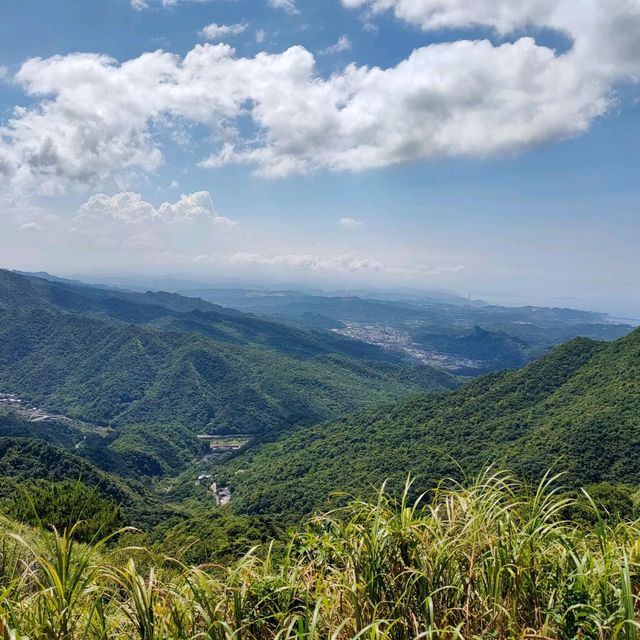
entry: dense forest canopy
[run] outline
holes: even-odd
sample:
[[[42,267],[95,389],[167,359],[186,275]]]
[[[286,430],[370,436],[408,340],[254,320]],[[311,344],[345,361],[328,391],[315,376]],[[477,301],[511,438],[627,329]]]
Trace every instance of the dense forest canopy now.
[[[416,478],[415,491],[432,489],[442,477],[474,473],[490,462],[506,466],[526,478],[537,479],[550,467],[566,473],[564,481],[573,487],[605,481],[640,484],[640,329],[628,336],[612,343],[599,343],[584,339],[574,340],[521,370],[493,374],[480,378],[449,394],[423,395],[385,408],[368,410],[344,419],[299,430],[272,443],[243,453],[220,470],[235,489],[235,509],[254,513],[306,514],[324,503],[331,492],[338,491],[363,495],[389,478],[398,486],[410,472]]]
[[[234,433],[264,435],[301,423],[309,424],[414,392],[455,387],[459,383],[446,373],[422,366],[414,366],[378,348],[338,336],[296,329],[231,310],[221,310],[204,301],[167,294],[140,294],[41,280],[0,270],[0,318],[0,389],[21,395],[56,412],[103,426],[139,424],[177,424],[198,433]]]

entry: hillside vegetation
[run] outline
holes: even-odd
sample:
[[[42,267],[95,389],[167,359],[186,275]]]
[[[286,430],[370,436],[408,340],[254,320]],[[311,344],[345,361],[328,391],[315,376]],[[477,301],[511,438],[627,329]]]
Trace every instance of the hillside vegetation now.
[[[519,367],[548,352],[552,348],[575,337],[587,337],[598,340],[611,340],[624,336],[632,330],[631,326],[614,321],[605,314],[564,308],[525,307],[501,307],[440,292],[406,294],[398,293],[362,292],[358,295],[348,295],[344,292],[327,295],[317,291],[313,294],[284,290],[280,291],[229,289],[195,289],[189,293],[216,303],[270,316],[297,326],[305,326],[328,331],[332,330],[395,350],[403,350],[411,357],[423,362],[445,364],[449,370],[461,375],[477,376],[492,371]]]
[[[576,503],[558,496],[548,481],[530,490],[506,476],[486,474],[468,488],[442,485],[430,502],[395,502],[382,493],[375,503],[353,502],[341,511],[319,516],[280,548],[259,546],[229,566],[188,567],[135,549],[114,548],[112,540],[96,540],[88,546],[77,544],[75,527],[55,535],[34,532],[1,520],[0,547],[0,632],[7,638],[49,638],[63,640],[215,638],[233,640],[352,638],[399,640],[425,638],[434,640],[527,639],[573,640],[577,638],[636,639],[640,618],[637,613],[637,578],[640,568],[637,540],[640,533],[638,523],[605,524],[594,504],[591,508],[597,525],[587,530],[564,520],[564,513]]]
[[[308,424],[408,393],[430,388],[454,387],[457,383],[450,376],[425,367],[415,368],[394,363],[355,360],[339,354],[324,354],[311,357],[297,357],[251,344],[238,346],[216,341],[196,333],[154,330],[75,315],[36,309],[28,312],[5,315],[0,330],[0,387],[26,396],[52,410],[101,425],[121,425],[129,423],[178,423],[203,432],[260,434],[301,422]]]
[[[161,291],[141,293],[111,288],[86,285],[70,281],[56,281],[23,275],[0,269],[0,310],[10,311],[47,310],[115,321],[128,324],[183,332],[198,333],[217,341],[235,345],[256,345],[298,357],[311,357],[330,354],[400,363],[401,357],[374,346],[343,338],[337,335],[293,328],[274,321],[213,304],[204,300]]]
[[[430,327],[422,327],[414,331],[412,337],[415,344],[422,348],[459,357],[473,360],[481,364],[475,368],[467,367],[459,367],[458,372],[473,375],[506,368],[518,368],[530,361],[536,349],[523,340],[499,331],[490,331],[476,326],[471,329],[463,332],[453,330],[445,331]]]
[[[0,390],[14,392],[50,410],[101,425],[120,426],[131,424],[177,424],[196,432],[266,434],[300,423],[309,424],[414,392],[456,387],[455,378],[427,367],[413,367],[378,348],[331,335],[298,330],[234,311],[220,309],[203,301],[170,294],[139,294],[45,281],[0,270],[0,376]]]
[[[376,410],[371,410],[334,422],[296,431],[274,443],[246,451],[218,472],[233,486],[235,509],[252,513],[266,512],[298,517],[320,505],[333,490],[365,495],[387,478],[397,487],[408,472],[417,477],[416,490],[429,489],[443,476],[477,472],[487,461],[499,461],[526,478],[538,478],[551,466],[567,472],[566,482],[574,487],[603,481],[640,484],[640,329],[612,344],[575,339],[521,370],[484,376],[450,394],[424,395]]]
[[[34,438],[20,437],[0,437],[0,499],[16,502],[14,506],[22,511],[30,509],[30,503],[41,488],[55,491],[55,485],[69,481],[95,491],[114,507],[119,507],[127,524],[148,527],[185,511],[168,503],[155,494],[151,487],[140,482],[105,471],[75,452]],[[0,420],[0,435],[4,423]],[[13,510],[13,506],[9,505],[9,511]],[[0,513],[4,510],[0,504]]]

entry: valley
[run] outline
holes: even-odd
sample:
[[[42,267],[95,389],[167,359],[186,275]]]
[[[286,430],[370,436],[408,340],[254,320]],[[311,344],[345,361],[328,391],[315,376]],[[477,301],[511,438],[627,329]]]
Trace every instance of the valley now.
[[[630,324],[615,320],[605,314],[564,308],[526,307],[502,307],[449,294],[436,293],[406,295],[368,291],[358,295],[340,291],[332,295],[319,291],[312,294],[293,290],[190,289],[183,286],[181,292],[227,307],[233,307],[297,327],[342,335],[383,348],[389,352],[404,354],[410,361],[436,367],[459,375],[474,376],[507,368],[518,368],[542,355],[561,343],[576,337],[586,337],[598,340],[612,340],[628,334],[634,328]]]
[[[400,302],[265,292],[248,298],[265,304],[330,311],[341,326],[321,330],[298,326],[169,292],[136,292],[0,271],[0,377],[4,390],[0,405],[25,422],[24,433],[33,438],[35,425],[50,425],[48,441],[56,443],[56,429],[68,432],[59,442],[72,443],[75,451],[106,472],[163,482],[164,477],[181,496],[200,474],[232,487],[238,512],[254,512],[254,487],[260,487],[261,512],[303,513],[316,487],[325,487],[322,473],[339,478],[347,469],[359,480],[337,479],[334,487],[361,487],[376,467],[374,485],[398,473],[423,472],[428,460],[436,465],[424,481],[428,484],[451,468],[425,449],[419,465],[397,459],[408,446],[417,451],[416,436],[423,427],[417,424],[401,437],[403,418],[386,435],[359,434],[358,416],[376,426],[378,406],[383,415],[394,413],[394,404],[416,396],[450,417],[435,430],[431,446],[450,448],[459,435],[440,440],[456,423],[449,411],[466,397],[512,376],[516,381],[549,361],[558,363],[557,350],[519,371],[481,376],[487,369],[519,369],[562,333],[609,337],[628,334],[632,327],[616,324],[599,315],[570,310],[492,308],[432,300]],[[510,408],[505,415],[530,448],[534,441],[518,411],[538,413],[538,407],[526,405],[523,410]],[[310,473],[306,471],[326,461],[349,454],[360,462]],[[499,451],[491,444],[482,455],[475,444],[471,458],[479,462],[491,460]],[[574,343],[586,351],[603,349],[605,343],[581,339]],[[492,329],[461,325],[461,318],[469,314]],[[316,456],[312,456],[311,434],[322,434]],[[470,449],[463,437],[462,451],[451,453],[460,463]],[[348,439],[340,444],[330,436],[335,428]],[[608,345],[632,344],[634,333]],[[449,325],[434,325],[434,314],[449,319]],[[375,312],[383,315],[379,322],[364,322]],[[393,458],[377,458],[392,448]],[[464,409],[468,427],[474,416]],[[463,384],[471,375],[478,382]],[[368,445],[375,448],[362,459]],[[357,316],[360,321],[337,320]],[[264,484],[264,477],[279,479]],[[502,394],[501,406],[510,396]]]
[[[378,346],[391,351],[404,353],[410,358],[422,364],[454,372],[461,370],[482,369],[482,362],[466,358],[456,357],[454,354],[421,349],[412,339],[408,332],[385,325],[380,325],[345,323],[344,328],[332,329],[333,332],[354,339]]]

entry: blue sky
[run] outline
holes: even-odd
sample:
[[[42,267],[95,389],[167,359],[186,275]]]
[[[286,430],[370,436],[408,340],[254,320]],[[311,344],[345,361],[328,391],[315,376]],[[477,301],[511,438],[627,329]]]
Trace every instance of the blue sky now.
[[[441,287],[500,301],[574,305],[640,317],[640,159],[640,94],[635,80],[640,73],[640,4],[634,0],[526,0],[516,6],[507,0],[466,3],[456,0],[259,0],[163,1],[97,0],[8,0],[0,5],[0,198],[3,212],[2,266],[62,273],[156,273],[329,285]]]

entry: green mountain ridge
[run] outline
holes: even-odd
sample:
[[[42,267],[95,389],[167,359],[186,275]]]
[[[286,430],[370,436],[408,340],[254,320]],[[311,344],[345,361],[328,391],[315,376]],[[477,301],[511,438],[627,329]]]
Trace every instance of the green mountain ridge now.
[[[32,485],[45,486],[52,483],[69,482],[77,482],[95,489],[103,496],[121,506],[128,522],[137,526],[153,526],[166,519],[181,513],[179,509],[161,500],[141,482],[127,480],[99,469],[87,459],[61,446],[30,437],[11,436],[0,436],[0,499],[5,498],[16,499],[16,492],[21,489],[28,493]],[[4,433],[6,419],[0,415],[0,434]]]
[[[460,373],[470,373],[487,372],[504,368],[517,368],[522,366],[530,360],[534,349],[525,341],[501,331],[491,331],[475,325],[472,329],[462,332],[453,330],[447,331],[439,331],[435,328],[422,328],[415,331],[412,336],[413,341],[419,346],[432,351],[449,353],[455,356],[481,362],[481,367],[474,370],[461,368]]]
[[[341,337],[294,329],[231,310],[222,310],[209,303],[172,294],[139,294],[45,281],[0,270],[0,391],[13,392],[51,410],[100,425],[121,426],[130,424],[181,425],[192,432],[235,433],[262,435],[301,423],[308,424],[425,389],[454,388],[458,383],[454,377],[430,368],[410,366],[381,349]]]
[[[258,344],[286,352],[309,356],[329,353],[368,359],[401,362],[401,358],[380,348],[336,335],[289,327],[275,321],[219,306],[198,298],[191,298],[168,292],[148,292],[144,293],[42,279],[0,269],[0,311],[22,311],[36,309],[70,313],[167,330],[196,332],[217,340],[237,344]]]
[[[458,298],[391,295],[377,299],[345,293],[328,294],[321,292],[307,293],[289,290],[272,291],[268,290],[198,288],[183,292],[212,302],[273,318],[299,328],[305,327],[323,331],[337,330],[341,333],[374,344],[385,346],[392,352],[404,351],[408,357],[423,362],[436,363],[459,375],[477,376],[488,372],[520,367],[568,340],[578,337],[587,337],[597,340],[612,340],[626,335],[633,327],[612,320],[607,314],[576,309],[526,306],[520,307],[504,307]]]
[[[285,517],[298,517],[317,508],[333,490],[361,495],[388,479],[397,487],[411,474],[416,477],[415,491],[429,490],[446,475],[459,478],[465,473],[475,473],[490,462],[513,470],[523,478],[537,479],[551,467],[566,473],[564,480],[570,487],[605,481],[640,484],[640,329],[610,344],[583,339],[571,341],[521,370],[486,375],[449,394],[422,395],[382,409],[367,410],[346,419],[302,429],[269,444],[249,450],[216,471],[233,487],[235,510],[251,513],[278,513]]]
[[[392,363],[355,361],[340,355],[324,354],[312,357],[298,358],[252,345],[236,346],[217,342],[196,333],[152,330],[131,325],[116,325],[100,320],[36,309],[25,313],[5,315],[0,330],[0,387],[22,394],[52,410],[101,425],[122,425],[128,423],[174,423],[188,425],[193,429],[254,434],[262,433],[301,421],[308,423],[409,392],[430,387],[451,388],[457,383],[449,375],[426,368],[411,368]]]

